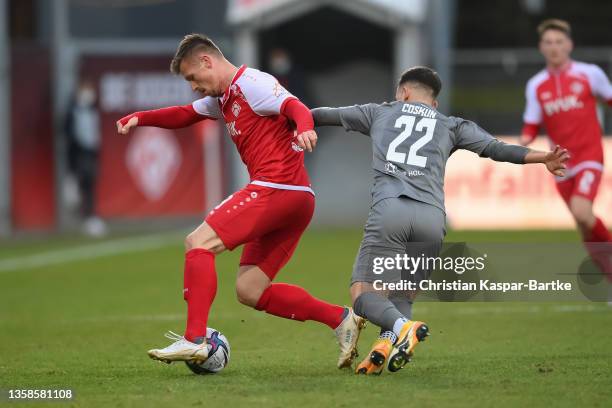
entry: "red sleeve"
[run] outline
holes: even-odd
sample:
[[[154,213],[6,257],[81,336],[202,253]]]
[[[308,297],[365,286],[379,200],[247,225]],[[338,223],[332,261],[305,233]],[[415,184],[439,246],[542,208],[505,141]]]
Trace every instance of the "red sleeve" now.
[[[196,112],[191,104],[181,106],[175,106],[154,110],[135,112],[120,119],[120,122],[123,126],[130,119],[135,116],[138,117],[138,126],[152,126],[170,129],[176,129],[189,126],[208,117],[201,115]]]
[[[521,134],[529,137],[529,141],[531,141],[535,139],[539,130],[540,125],[536,124],[533,124],[525,123],[522,129],[522,130]]]
[[[283,102],[280,110],[281,114],[291,120],[296,124],[298,134],[314,129],[314,121],[310,110],[300,101],[296,98],[289,98]]]

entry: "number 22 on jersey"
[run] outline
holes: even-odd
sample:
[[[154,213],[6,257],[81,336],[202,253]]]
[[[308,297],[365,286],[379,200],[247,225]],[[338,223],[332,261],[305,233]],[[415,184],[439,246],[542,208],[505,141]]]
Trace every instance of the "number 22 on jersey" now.
[[[427,162],[427,157],[423,156],[417,154],[418,150],[432,140],[436,123],[436,119],[430,118],[421,118],[415,125],[416,117],[409,115],[402,115],[396,121],[394,127],[403,130],[390,144],[387,153],[386,160],[401,164],[406,164],[421,167],[425,167]],[[412,135],[413,130],[420,132],[425,131],[424,135],[418,139],[411,145],[407,154],[396,150],[402,143]]]

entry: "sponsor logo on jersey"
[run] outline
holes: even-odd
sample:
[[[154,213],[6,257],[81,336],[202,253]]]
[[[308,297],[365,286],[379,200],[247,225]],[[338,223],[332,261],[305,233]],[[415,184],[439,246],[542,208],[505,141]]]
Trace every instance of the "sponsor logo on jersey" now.
[[[557,98],[551,101],[544,104],[544,110],[549,117],[553,115],[561,112],[565,112],[576,109],[580,109],[584,107],[583,101],[580,101],[576,95],[568,95],[568,96]]]
[[[235,100],[232,105],[232,111],[233,115],[237,118],[239,115],[241,107],[240,106]]]
[[[241,131],[236,128],[236,124],[235,121],[231,121],[226,123],[226,127],[230,135],[230,136],[235,137],[239,136],[241,133]]]
[[[541,96],[542,100],[546,100],[551,98],[552,97],[552,93],[549,91],[544,91],[546,92],[542,92]]]
[[[398,169],[397,166],[392,163],[388,162],[386,162],[385,165],[385,172],[392,174],[394,174],[398,173]]]
[[[386,173],[396,175],[402,175],[408,177],[422,176],[426,175],[421,171],[419,170],[411,170],[405,171],[398,168],[397,166],[390,162],[386,162],[385,164],[385,168],[384,169]]]
[[[303,149],[300,147],[294,142],[292,142],[291,145],[292,149],[297,152],[303,152]]]
[[[272,92],[275,97],[278,98],[285,93],[287,92],[277,80],[273,86]]]

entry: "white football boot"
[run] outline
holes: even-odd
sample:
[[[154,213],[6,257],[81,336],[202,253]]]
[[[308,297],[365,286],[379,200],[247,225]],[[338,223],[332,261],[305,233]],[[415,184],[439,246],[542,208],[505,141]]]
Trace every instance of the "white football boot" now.
[[[152,349],[147,352],[150,358],[164,362],[169,364],[174,361],[193,361],[199,364],[208,359],[208,346],[206,342],[199,344],[194,343],[171,331],[168,331],[165,335],[165,337],[175,341],[174,343],[162,349]]]
[[[337,365],[339,369],[343,368],[350,367],[358,354],[357,347],[360,331],[365,327],[366,323],[365,319],[355,314],[352,308],[346,307],[347,315],[335,330],[336,337],[340,348],[340,354]]]

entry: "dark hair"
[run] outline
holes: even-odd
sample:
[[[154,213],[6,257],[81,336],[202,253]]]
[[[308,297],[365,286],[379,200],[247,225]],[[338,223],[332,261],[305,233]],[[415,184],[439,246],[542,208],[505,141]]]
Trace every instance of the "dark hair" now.
[[[175,74],[180,74],[180,65],[183,59],[188,58],[194,51],[203,51],[209,53],[220,55],[224,55],[217,46],[211,39],[204,35],[200,34],[187,34],[181,41],[171,62],[170,71]]]
[[[399,82],[400,86],[406,83],[412,83],[417,84],[429,90],[435,99],[438,95],[442,86],[441,80],[436,72],[430,68],[423,66],[415,66],[405,71],[401,76]]]
[[[567,21],[559,19],[548,19],[541,22],[537,27],[537,31],[540,37],[541,38],[546,31],[551,30],[555,30],[560,31],[567,35],[567,36],[571,38],[571,26]]]

